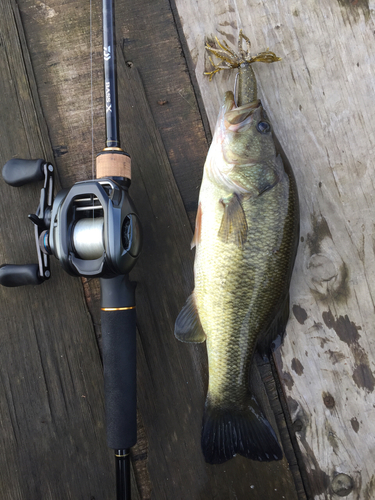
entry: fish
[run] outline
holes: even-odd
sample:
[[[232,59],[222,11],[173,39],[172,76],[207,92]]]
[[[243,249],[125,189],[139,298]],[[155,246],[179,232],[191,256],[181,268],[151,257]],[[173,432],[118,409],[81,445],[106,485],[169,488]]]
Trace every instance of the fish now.
[[[176,319],[174,333],[176,338],[183,342],[207,342],[209,380],[202,425],[201,446],[205,461],[210,464],[221,464],[239,454],[252,460],[271,461],[282,459],[283,453],[273,428],[263,414],[255,398],[249,391],[249,372],[256,348],[264,358],[270,355],[272,342],[280,335],[284,334],[289,315],[289,287],[299,239],[299,215],[297,186],[291,169],[284,167],[282,159],[276,152],[271,123],[257,95],[257,83],[252,67],[253,62],[273,62],[280,59],[269,50],[251,57],[249,40],[240,30],[238,52],[217,40],[218,48],[206,46],[208,50],[220,59],[214,70],[206,74],[211,77],[220,70],[238,68],[238,91],[237,100],[232,90],[225,93],[212,142],[207,155],[199,197],[195,228],[192,244],[196,249],[194,265],[194,290]],[[244,40],[248,50],[242,49]]]

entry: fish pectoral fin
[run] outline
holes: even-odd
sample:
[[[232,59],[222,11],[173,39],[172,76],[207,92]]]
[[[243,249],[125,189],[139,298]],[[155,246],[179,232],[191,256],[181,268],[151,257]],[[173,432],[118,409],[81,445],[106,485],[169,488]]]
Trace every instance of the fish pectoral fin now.
[[[244,210],[242,206],[240,196],[234,193],[229,196],[220,200],[224,207],[224,211],[219,232],[220,239],[226,243],[231,242],[235,243],[238,247],[242,248],[247,238],[248,227]]]
[[[188,298],[177,318],[175,324],[174,334],[177,339],[183,342],[201,343],[206,340],[206,335],[202,327],[197,309],[193,292]]]

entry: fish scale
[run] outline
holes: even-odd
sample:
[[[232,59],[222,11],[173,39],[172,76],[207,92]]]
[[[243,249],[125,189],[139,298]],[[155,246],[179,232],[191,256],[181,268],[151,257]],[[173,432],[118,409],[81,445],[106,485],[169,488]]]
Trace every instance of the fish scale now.
[[[236,105],[233,92],[226,92],[204,168],[193,244],[196,248],[194,271],[195,289],[175,322],[175,334],[178,339],[187,342],[207,342],[209,382],[202,427],[202,451],[207,462],[213,464],[225,462],[237,454],[256,460],[278,460],[282,458],[282,452],[273,429],[263,415],[249,388],[249,374],[251,362],[257,345],[263,355],[269,354],[271,341],[284,333],[289,311],[289,285],[297,248],[299,231],[298,198],[295,181],[290,169],[285,170],[281,158],[277,156],[269,122],[260,101],[256,99],[256,83],[251,64],[256,61],[269,62],[279,59],[269,50],[254,57],[243,51],[236,55],[225,44],[219,44],[219,49],[206,48],[224,61],[224,65],[217,65],[211,75],[221,69],[239,67],[239,99]],[[248,39],[240,32],[240,36],[250,45]]]
[[[269,194],[260,207],[255,207],[252,199],[243,204],[247,219],[251,221],[248,239],[243,250],[234,245],[221,242],[218,235],[222,214],[222,210],[217,201],[227,194],[211,184],[208,179],[204,179],[202,185],[202,239],[195,264],[195,295],[199,317],[207,338],[207,346],[209,361],[209,396],[230,401],[236,398],[237,392],[243,393],[247,387],[249,366],[258,336],[265,327],[268,321],[270,308],[275,308],[283,291],[283,281],[287,259],[274,257],[270,263],[268,252],[263,249],[275,248],[279,235],[274,231],[284,217],[287,206],[282,207],[276,195],[273,211]],[[257,220],[259,211],[267,214],[260,226]],[[283,255],[286,249],[280,246],[279,255]],[[272,286],[262,286],[267,278]],[[220,286],[225,275],[225,286]],[[268,231],[264,231],[264,226],[268,227]],[[218,396],[215,388],[219,388]],[[256,310],[256,314],[249,313]],[[215,224],[211,223],[214,218]],[[267,208],[263,209],[265,203]]]

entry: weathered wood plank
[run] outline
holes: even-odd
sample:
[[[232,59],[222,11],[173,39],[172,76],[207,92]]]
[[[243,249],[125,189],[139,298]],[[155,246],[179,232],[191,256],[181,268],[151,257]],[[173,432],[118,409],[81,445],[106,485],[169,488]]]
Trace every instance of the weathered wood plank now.
[[[261,488],[265,475],[260,465],[241,458],[218,468],[204,464],[200,448],[200,431],[206,379],[206,364],[204,346],[190,346],[177,342],[173,336],[174,321],[192,286],[192,257],[189,248],[192,233],[172,176],[166,153],[157,129],[153,127],[151,112],[147,110],[146,96],[141,94],[142,84],[135,69],[119,62],[118,75],[123,84],[119,92],[120,108],[128,117],[132,127],[124,128],[122,138],[128,146],[133,159],[134,178],[131,190],[136,200],[145,200],[137,207],[144,223],[145,243],[142,255],[131,276],[139,283],[137,291],[138,326],[140,336],[139,403],[149,441],[148,466],[154,498],[208,498],[209,490],[214,498],[245,498],[250,487]],[[264,488],[268,499],[279,498],[279,494],[288,494],[289,499],[295,498],[288,474],[286,461],[275,464],[267,464],[268,472],[266,476],[269,484]],[[265,392],[258,374],[257,393]],[[273,415],[266,409],[269,418],[274,421]],[[163,293],[158,292],[162,282]],[[166,485],[166,477],[171,482]]]
[[[52,280],[40,286],[11,289],[0,288],[1,303],[0,328],[0,425],[1,429],[0,464],[1,498],[13,500],[108,498],[108,491],[114,491],[114,472],[112,452],[106,446],[103,424],[104,412],[100,356],[79,281],[67,276],[55,262],[52,266]],[[3,0],[0,22],[0,113],[0,165],[14,156],[29,158],[52,157],[46,126],[41,112],[17,6],[13,0]],[[35,262],[36,256],[33,230],[27,220],[27,214],[34,212],[39,200],[40,185],[12,188],[1,181],[0,186],[0,263],[24,263]]]
[[[83,2],[51,0],[48,4],[36,3],[32,0],[20,0],[19,4],[28,39],[31,56],[45,115],[51,118],[49,128],[54,151],[63,186],[70,186],[77,180],[91,176],[90,38],[89,5]],[[123,46],[127,61],[135,63],[140,70],[154,119],[163,136],[163,140],[176,180],[192,225],[194,221],[198,193],[202,162],[207,151],[207,144],[190,79],[186,68],[169,3],[163,0],[156,2],[118,2],[116,6],[116,24],[118,45]],[[94,128],[94,153],[101,150],[104,144],[102,74],[101,1],[92,3],[93,77]],[[52,31],[55,35],[46,42],[45,34]]]
[[[143,81],[146,91],[146,95],[156,122],[162,135],[164,144],[166,144],[164,137],[164,128],[161,122],[157,118],[158,109],[153,106],[155,100],[152,96],[154,92],[157,96],[158,88],[171,79],[170,74],[174,74],[173,70],[177,65],[178,59],[172,59],[172,55],[168,55],[168,60],[173,62],[166,65],[162,58],[152,59],[148,53],[150,46],[153,46],[155,38],[154,32],[155,28],[155,17],[160,24],[158,16],[162,15],[159,19],[163,19],[170,17],[170,12],[167,13],[164,5],[154,5],[150,7],[148,2],[139,2],[135,5],[127,5],[124,11],[124,16],[127,20],[126,24],[127,28],[126,32],[133,43],[124,43],[123,48],[125,55],[127,61],[136,61],[142,65],[142,76],[146,75]],[[196,199],[196,188],[199,184],[202,171],[203,159],[201,155],[199,157],[201,162],[199,172],[185,162],[173,164],[173,159],[169,154],[169,160],[179,188],[187,207],[186,199]],[[294,498],[294,490],[292,478],[285,469],[286,464],[284,462],[280,468],[278,468],[279,474],[272,478],[268,491],[268,495],[272,495],[271,491],[273,492],[278,488],[279,492],[284,489],[288,498]],[[184,187],[184,191],[180,188],[178,173],[184,171],[188,168],[189,178],[195,182],[190,184],[194,186],[194,193],[189,193],[189,183]],[[142,40],[138,40],[139,32],[139,18],[146,19],[147,33],[142,35]],[[270,475],[276,470],[271,468],[268,475],[259,476],[259,471],[263,469],[257,469],[256,474],[254,474],[253,479],[257,476],[261,483],[270,479]],[[257,387],[256,392],[259,399],[263,398],[264,405],[268,405],[264,389]],[[173,139],[181,147],[181,143],[187,152],[189,148],[189,142],[183,141],[176,134]],[[241,486],[236,493],[241,497],[247,489],[249,483],[244,479]],[[180,253],[186,255],[186,247],[184,248],[180,242]],[[171,88],[172,93],[176,84],[173,77]],[[269,407],[267,407],[267,412],[274,423],[274,418],[270,413]],[[156,38],[162,49],[164,47],[164,41],[159,42]],[[179,114],[179,109],[175,106],[174,112]],[[221,470],[217,470],[213,474],[219,474]],[[224,489],[221,494],[228,495]],[[260,483],[256,482],[255,488],[258,487]],[[258,374],[258,382],[262,385]],[[197,205],[195,200],[194,213]],[[159,75],[155,79],[155,73]],[[200,147],[197,152],[200,153],[201,149]],[[187,436],[189,432],[187,428],[186,432]],[[275,487],[271,490],[271,484]],[[164,35],[166,38],[171,35]],[[176,40],[173,44],[177,45]],[[233,471],[237,470],[234,466]],[[175,50],[180,48],[176,46]],[[274,484],[274,479],[277,484]]]
[[[150,2],[146,0],[134,2],[128,0],[116,4],[117,18],[117,40],[121,41],[126,61],[133,62],[139,69],[149,105],[157,127],[162,135],[164,145],[180,194],[192,225],[194,224],[199,187],[202,174],[202,163],[207,152],[207,142],[196,100],[195,93],[182,51],[169,1],[161,0]]]
[[[173,337],[173,322],[192,287],[192,255],[189,249],[192,234],[190,224],[194,216],[202,167],[207,148],[199,115],[168,2],[161,1],[153,3],[146,2],[120,4],[117,10],[117,29],[125,38],[123,46],[126,61],[133,63],[133,68],[128,68],[120,56],[119,76],[120,114],[123,143],[133,156],[133,184],[131,190],[145,225],[145,248],[132,276],[139,282],[137,294],[139,337],[139,403],[148,441],[141,452],[134,451],[135,465],[147,463],[150,486],[141,492],[147,499],[150,487],[154,498],[204,499],[211,498],[248,498],[249,491],[262,492],[271,500],[283,496],[294,499],[286,462],[264,466],[239,458],[223,467],[211,467],[204,464],[200,450],[200,429],[203,404],[206,367],[204,347],[180,345]],[[74,180],[86,179],[91,173],[91,149],[88,132],[89,58],[84,33],[88,36],[88,15],[83,7],[73,2],[50,1],[47,10],[27,0],[20,2],[44,111],[47,117],[55,154],[67,153],[55,158],[64,187]],[[101,39],[97,35],[97,24],[94,20],[94,149],[102,147],[103,123],[101,117]],[[86,289],[95,311],[95,280],[91,280]],[[181,178],[177,185],[184,197],[184,206],[176,188],[172,173]],[[53,29],[54,37],[46,45],[44,33]],[[141,80],[129,72],[140,66]],[[157,102],[160,98],[169,101],[162,106]],[[258,377],[259,393],[265,392]],[[80,78],[77,77],[77,57],[79,61]]]
[[[349,498],[372,498],[375,493],[372,467],[375,445],[373,419],[364,416],[373,414],[374,397],[374,272],[373,221],[374,193],[372,159],[375,141],[373,108],[374,12],[368,2],[299,2],[253,2],[235,1],[211,3],[176,0],[178,10],[196,69],[196,74],[210,122],[214,124],[223,91],[233,87],[233,75],[220,74],[211,85],[202,76],[207,64],[204,48],[205,37],[215,35],[235,46],[240,27],[250,37],[255,53],[269,47],[284,59],[271,66],[258,64],[254,66],[260,86],[262,99],[281,144],[294,169],[299,189],[301,209],[301,241],[291,290],[292,314],[286,338],[276,360],[310,481],[311,496],[317,499],[336,498],[335,493]]]
[[[93,75],[93,111],[91,108],[91,93],[90,18],[89,3],[72,1],[53,1],[45,3],[28,0],[18,1],[43,112],[47,122],[57,169],[63,187],[70,187],[78,180],[87,179],[93,177],[93,153],[102,150],[105,138],[99,134],[94,134],[92,147],[91,113],[93,112],[94,129],[104,130],[104,117],[102,111],[103,96],[102,87],[102,48],[100,20],[101,16],[101,2],[92,2]]]

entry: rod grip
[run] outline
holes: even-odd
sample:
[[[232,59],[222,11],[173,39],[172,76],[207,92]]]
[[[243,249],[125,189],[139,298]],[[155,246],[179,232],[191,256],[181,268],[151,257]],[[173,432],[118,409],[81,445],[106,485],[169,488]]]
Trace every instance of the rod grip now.
[[[115,449],[123,449],[132,447],[137,442],[136,399],[136,317],[134,292],[135,286],[129,280],[127,276],[119,276],[111,279],[101,278],[102,302],[101,317],[105,399],[107,435],[108,447]]]
[[[98,154],[96,158],[96,178],[115,177],[124,177],[131,180],[131,160],[130,156],[126,153],[122,151],[108,150],[109,151],[104,151]]]
[[[29,160],[15,158],[8,161],[4,166],[2,172],[3,177],[6,183],[12,186],[17,187],[30,183],[45,179],[44,178],[43,166],[45,162],[43,159]]]
[[[36,285],[41,284],[44,280],[40,277],[38,264],[30,264],[26,265],[4,265],[0,266],[0,285],[8,287],[14,287],[26,285]]]

